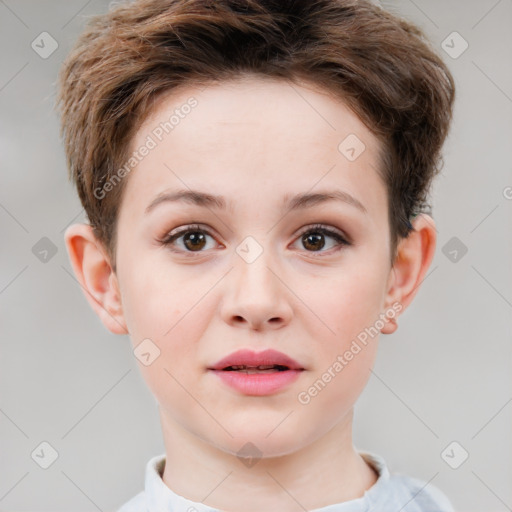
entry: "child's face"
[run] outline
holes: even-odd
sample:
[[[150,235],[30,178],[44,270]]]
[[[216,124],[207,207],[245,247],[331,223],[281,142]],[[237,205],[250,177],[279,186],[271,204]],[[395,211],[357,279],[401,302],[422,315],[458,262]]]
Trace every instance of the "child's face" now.
[[[368,379],[376,354],[378,336],[367,336],[367,343],[348,361],[343,356],[364,328],[381,327],[382,314],[390,307],[388,289],[392,274],[389,264],[390,245],[386,188],[378,176],[377,139],[347,107],[327,96],[286,82],[253,79],[242,82],[217,84],[203,90],[191,88],[169,95],[138,131],[132,145],[132,151],[146,145],[152,148],[128,177],[118,221],[117,276],[125,323],[135,347],[149,337],[161,353],[149,366],[139,364],[144,378],[159,403],[164,426],[177,425],[225,451],[235,453],[249,440],[266,455],[288,453],[308,445],[348,418]],[[258,352],[270,348],[285,353],[305,368],[293,382],[270,394],[255,396],[233,389],[207,367],[240,348]],[[223,196],[227,209],[182,202],[161,201],[147,212],[148,206],[162,193],[173,193],[184,190]],[[305,207],[287,211],[285,202],[297,194],[347,192],[363,205],[366,211],[342,201],[311,202]],[[337,148],[352,133],[365,144],[365,150],[352,162],[347,157],[354,142]],[[197,223],[202,231],[195,228],[166,247],[161,241],[167,234]],[[318,223],[350,240],[352,245],[340,245],[336,239],[313,228]],[[331,379],[324,377],[322,391],[308,394],[308,389],[331,368]],[[179,115],[173,119],[174,128],[166,134],[162,127],[178,108]],[[192,95],[198,102],[193,108],[181,108]],[[341,371],[333,371],[339,355],[345,362]],[[355,157],[361,149],[355,144]],[[311,227],[309,236],[301,236]]]

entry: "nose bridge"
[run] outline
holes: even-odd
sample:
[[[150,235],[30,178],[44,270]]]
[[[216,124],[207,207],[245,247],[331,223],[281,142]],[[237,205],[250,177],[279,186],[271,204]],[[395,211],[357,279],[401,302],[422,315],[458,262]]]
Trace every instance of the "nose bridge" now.
[[[257,240],[256,236],[248,236],[237,246],[233,255],[233,270],[230,274],[229,281],[229,290],[224,305],[224,314],[227,321],[239,320],[243,319],[254,326],[276,319],[287,320],[290,314],[290,306],[287,301],[286,290],[278,277],[279,271],[278,258],[272,253],[270,236],[262,236]]]
[[[270,269],[276,266],[276,259],[272,253],[271,242],[271,236],[257,236],[249,235],[236,247],[236,255],[234,255],[235,267],[235,277],[240,288],[238,291],[244,292],[244,288],[249,292],[262,294],[261,297],[267,301],[269,297],[263,297],[264,294],[275,295],[276,289],[276,278],[274,274]],[[258,295],[253,298],[257,299]]]

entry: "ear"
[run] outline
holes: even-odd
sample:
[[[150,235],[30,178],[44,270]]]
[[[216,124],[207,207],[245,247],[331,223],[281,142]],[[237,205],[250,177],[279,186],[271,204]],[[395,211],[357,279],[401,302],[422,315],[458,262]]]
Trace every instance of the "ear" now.
[[[400,241],[397,253],[397,257],[391,270],[388,282],[388,289],[386,299],[386,309],[396,302],[400,303],[402,307],[401,312],[405,311],[415,296],[429,268],[435,253],[436,239],[436,230],[434,220],[428,214],[419,214],[412,222],[414,230],[410,232],[408,237]],[[389,321],[381,331],[384,334],[391,334],[396,330],[397,324]]]
[[[107,329],[115,334],[128,334],[123,314],[121,299],[117,278],[111,267],[109,259],[103,245],[95,236],[91,226],[87,224],[74,224],[67,228],[64,236],[66,246],[72,267],[89,303]]]

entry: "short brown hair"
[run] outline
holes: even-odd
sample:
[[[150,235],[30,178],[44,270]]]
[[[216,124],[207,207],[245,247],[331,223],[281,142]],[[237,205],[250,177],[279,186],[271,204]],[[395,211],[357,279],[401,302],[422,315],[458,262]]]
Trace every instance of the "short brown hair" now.
[[[136,0],[131,3],[118,4],[105,14],[92,17],[60,70],[57,104],[60,109],[69,174],[76,184],[81,202],[97,237],[105,246],[115,271],[116,222],[125,179],[102,199],[95,194],[127,160],[131,139],[163,93],[187,84],[206,84],[239,77],[249,73],[316,85],[342,99],[383,144],[378,172],[386,185],[391,243],[391,264],[395,261],[399,239],[407,236],[412,228],[410,218],[425,209],[432,180],[443,165],[441,150],[451,122],[455,88],[452,75],[418,27],[366,0]]]

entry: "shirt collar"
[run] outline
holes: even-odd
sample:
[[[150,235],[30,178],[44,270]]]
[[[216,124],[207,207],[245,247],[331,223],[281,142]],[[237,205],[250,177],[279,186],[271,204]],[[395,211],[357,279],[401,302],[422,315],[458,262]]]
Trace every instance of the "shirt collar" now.
[[[191,501],[173,491],[163,482],[162,477],[166,461],[166,454],[161,454],[150,459],[146,466],[145,481],[145,494],[149,512],[219,512],[219,510],[210,507],[202,503]],[[379,477],[372,487],[366,491],[362,497],[342,503],[330,505],[316,509],[310,512],[337,512],[364,511],[369,509],[369,504],[377,501],[379,495],[389,479],[390,474],[384,459],[376,454],[368,452],[358,452],[376,471]]]

